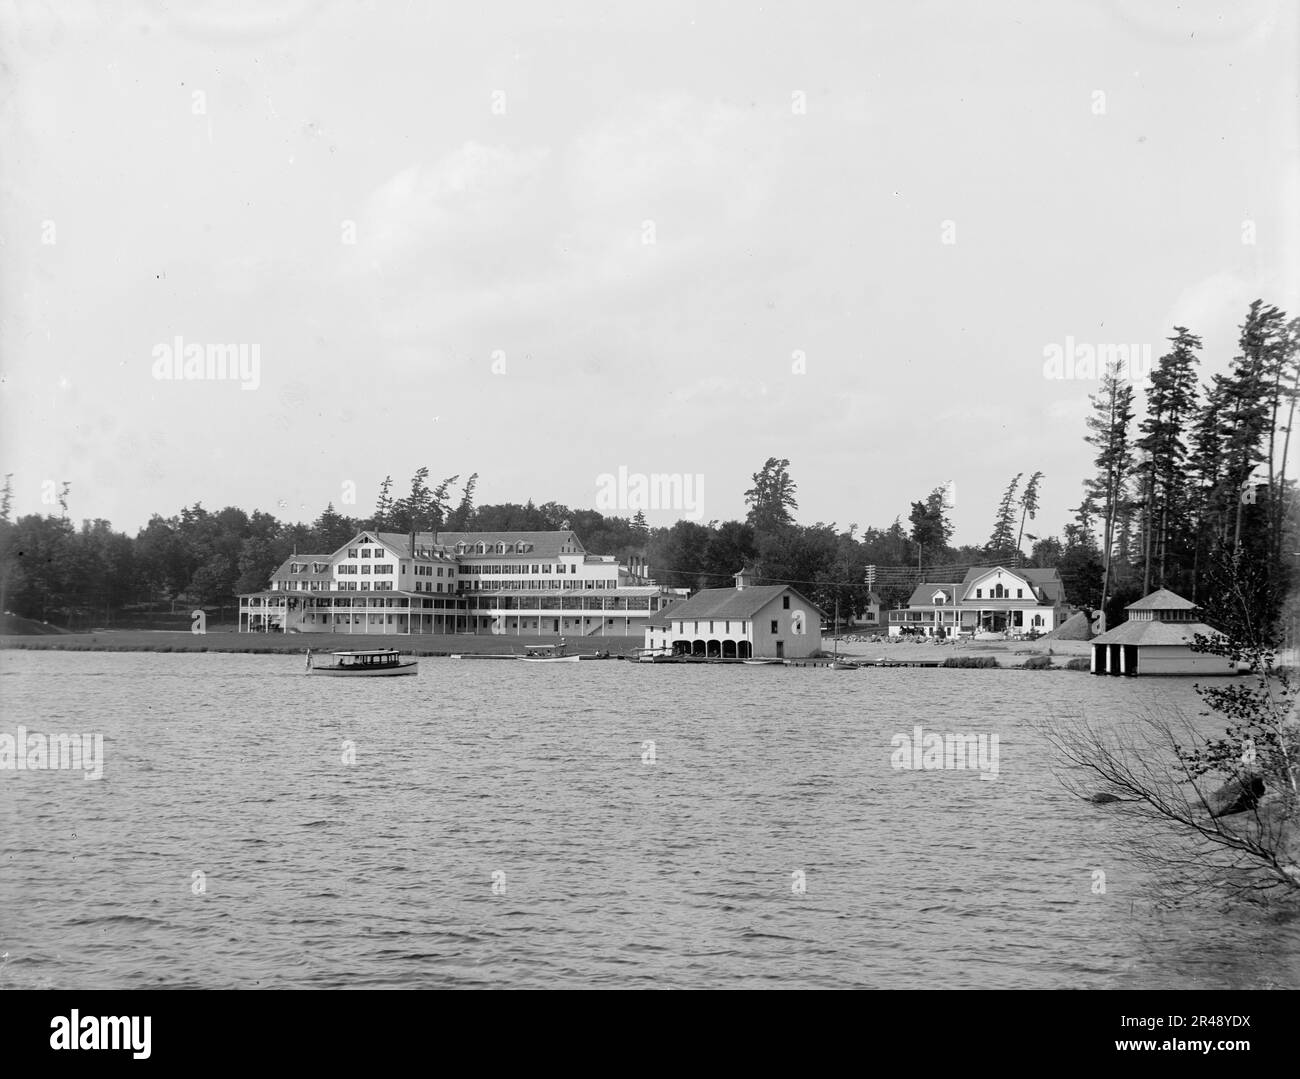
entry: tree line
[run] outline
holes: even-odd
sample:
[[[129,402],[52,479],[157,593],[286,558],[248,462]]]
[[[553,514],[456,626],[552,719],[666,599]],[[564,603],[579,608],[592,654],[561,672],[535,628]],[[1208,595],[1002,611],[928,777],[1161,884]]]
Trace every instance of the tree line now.
[[[952,485],[939,485],[884,527],[796,522],[797,490],[788,459],[769,457],[751,479],[744,519],[649,528],[642,513],[624,517],[552,503],[474,505],[478,473],[431,482],[429,467],[418,468],[403,494],[385,477],[369,517],[344,515],[330,503],[311,524],[281,522],[272,514],[229,507],[213,512],[196,503],[171,517],[154,516],[132,539],[99,518],[72,524],[67,483],[58,492],[59,513],[11,518],[12,476],[6,476],[0,513],[0,596],[5,611],[69,626],[95,622],[116,610],[162,601],[214,606],[266,587],[272,572],[292,554],[332,553],[360,531],[529,531],[571,528],[594,553],[645,558],[659,584],[688,589],[729,586],[736,570],[750,565],[761,580],[793,583],[825,610],[861,616],[874,591],[886,607],[903,605],[919,582],[960,580],[971,566],[999,564],[1058,569],[1070,602],[1118,622],[1126,604],[1160,586],[1206,604],[1225,559],[1247,559],[1268,571],[1267,606],[1274,619],[1290,583],[1298,537],[1295,480],[1287,472],[1291,430],[1300,389],[1300,321],[1256,300],[1240,328],[1238,351],[1221,373],[1199,380],[1201,338],[1179,325],[1150,374],[1143,415],[1136,414],[1134,385],[1115,364],[1105,370],[1084,433],[1096,471],[1086,479],[1080,504],[1058,535],[1036,534],[1044,473],[1017,473],[992,511],[992,529],[985,544],[952,546]]]

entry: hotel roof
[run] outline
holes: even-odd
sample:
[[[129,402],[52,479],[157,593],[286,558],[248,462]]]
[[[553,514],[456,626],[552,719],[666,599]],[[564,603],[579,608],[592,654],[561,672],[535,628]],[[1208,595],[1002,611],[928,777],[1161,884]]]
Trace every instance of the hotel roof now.
[[[373,531],[368,534],[375,536],[379,542],[397,551],[399,557],[413,557],[410,533],[401,533],[385,531]],[[438,560],[449,560],[454,558],[454,554],[444,546],[436,544],[434,538],[435,534],[431,532],[416,532],[416,549],[423,548],[431,551],[432,557]]]
[[[586,551],[573,530],[552,530],[548,531],[445,532],[437,532],[437,542],[444,547],[452,548],[461,543],[475,548],[480,542],[489,548],[482,556],[473,551],[467,552],[467,556],[485,557],[499,553],[490,549],[502,543],[507,547],[506,553],[524,553],[541,558],[558,556],[564,554],[584,555]],[[520,543],[528,544],[528,549],[522,552],[518,550]]]

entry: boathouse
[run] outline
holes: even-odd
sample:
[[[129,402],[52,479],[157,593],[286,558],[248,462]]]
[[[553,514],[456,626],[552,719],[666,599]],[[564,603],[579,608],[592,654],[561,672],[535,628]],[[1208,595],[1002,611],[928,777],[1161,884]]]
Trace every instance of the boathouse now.
[[[1233,663],[1225,657],[1191,650],[1195,635],[1218,636],[1218,631],[1202,621],[1200,607],[1167,589],[1161,589],[1127,606],[1127,620],[1111,630],[1092,639],[1091,671],[1095,674],[1126,675],[1232,674],[1235,670]]]
[[[828,616],[819,607],[789,585],[754,585],[752,570],[744,569],[734,575],[735,588],[704,589],[651,618],[645,629],[645,648],[659,653],[726,659],[768,658],[808,658],[821,650],[821,621]]]

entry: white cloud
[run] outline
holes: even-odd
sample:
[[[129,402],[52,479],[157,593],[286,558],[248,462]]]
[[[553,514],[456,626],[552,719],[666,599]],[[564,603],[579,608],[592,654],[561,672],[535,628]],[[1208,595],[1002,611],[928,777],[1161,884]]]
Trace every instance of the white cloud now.
[[[489,325],[502,339],[523,320],[566,318],[565,312],[579,311],[584,321],[615,317],[616,311],[654,306],[659,284],[674,283],[753,241],[742,232],[767,197],[771,174],[757,118],[735,107],[675,96],[635,101],[619,115],[574,137],[563,151],[466,144],[433,163],[410,166],[383,183],[367,201],[345,276],[369,298],[377,327],[388,337],[427,339],[452,327],[474,333]]]

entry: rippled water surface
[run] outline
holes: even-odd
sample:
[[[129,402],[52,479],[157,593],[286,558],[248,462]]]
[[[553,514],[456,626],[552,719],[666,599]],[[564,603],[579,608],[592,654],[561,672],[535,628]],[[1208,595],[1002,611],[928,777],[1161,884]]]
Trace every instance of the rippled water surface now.
[[[1111,680],[1064,672],[899,669],[850,672],[764,667],[689,667],[605,662],[547,665],[422,659],[418,678],[350,681],[304,677],[301,657],[259,655],[0,652],[0,732],[103,733],[106,767],[98,782],[72,772],[0,772],[0,987],[800,987],[1300,987],[1300,924],[1292,913],[1211,898],[1170,911],[1156,908],[1157,884],[1117,846],[1115,806],[1097,807],[1069,796],[1052,776],[1052,755],[1030,722],[1079,711],[1117,723],[1155,701],[1198,708],[1189,680]],[[936,731],[999,734],[999,778],[984,782],[975,772],[894,770],[890,738],[917,725]],[[1106,894],[1092,894],[1093,870],[1106,871]]]

